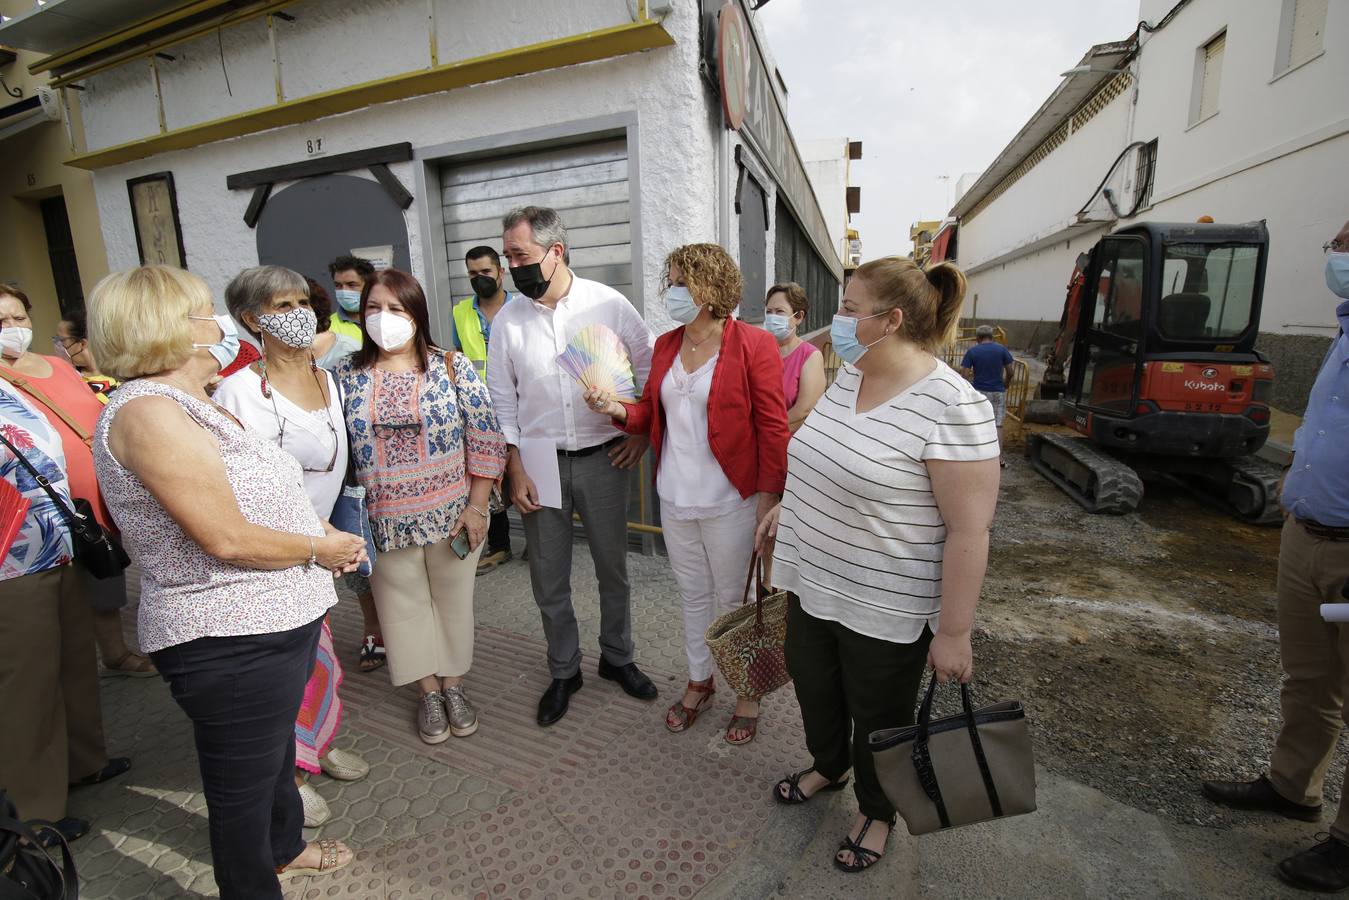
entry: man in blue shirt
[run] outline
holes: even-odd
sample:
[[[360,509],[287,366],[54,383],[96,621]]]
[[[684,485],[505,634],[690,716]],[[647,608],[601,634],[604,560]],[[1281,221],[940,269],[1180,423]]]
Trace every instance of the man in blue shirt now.
[[[962,374],[972,379],[973,387],[984,395],[993,407],[1000,449],[1003,441],[1003,426],[1006,410],[1006,392],[1013,375],[1014,358],[1005,346],[993,340],[994,328],[989,325],[980,325],[976,330],[976,344],[968,349],[961,363]],[[1000,456],[1000,465],[1005,468],[1007,462]]]
[[[1286,817],[1315,822],[1321,818],[1323,781],[1345,717],[1344,693],[1349,677],[1349,622],[1324,620],[1320,605],[1349,602],[1349,229],[1349,222],[1326,246],[1326,285],[1340,299],[1335,311],[1340,328],[1314,383],[1301,426],[1294,437],[1294,455],[1280,494],[1286,516],[1281,537],[1277,589],[1279,639],[1284,680],[1281,693],[1283,723],[1270,758],[1270,771],[1251,782],[1204,782],[1203,791],[1212,800],[1232,807],[1273,811]],[[1324,841],[1279,863],[1278,872],[1283,880],[1302,889],[1325,892],[1349,889],[1349,783],[1346,779],[1336,819]]]

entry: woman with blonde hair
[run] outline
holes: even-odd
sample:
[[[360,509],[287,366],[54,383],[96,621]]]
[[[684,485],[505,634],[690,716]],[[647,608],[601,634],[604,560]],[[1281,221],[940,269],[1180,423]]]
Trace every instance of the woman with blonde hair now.
[[[666,727],[674,733],[689,729],[714,695],[712,658],[703,635],[718,614],[740,605],[752,552],[755,523],[777,503],[785,478],[788,433],[780,361],[774,340],[764,330],[743,324],[731,316],[742,296],[742,276],[730,256],[716,244],[692,244],[675,249],[667,259],[665,303],[670,316],[681,325],[657,339],[643,397],[627,404],[594,390],[585,396],[592,409],[610,415],[618,427],[632,434],[650,434],[665,543],[683,598],[686,648],[690,671],[686,694],[667,711]],[[732,744],[747,744],[756,735],[759,710],[758,697],[740,697],[724,737]]]
[[[240,343],[231,317],[215,314],[209,289],[199,277],[168,266],[147,266],[111,274],[98,283],[89,299],[89,332],[94,356],[108,374],[126,381],[110,399],[94,436],[94,462],[107,505],[130,553],[143,569],[138,637],[192,723],[208,814],[214,873],[222,898],[282,898],[278,875],[326,873],[351,861],[352,851],[334,840],[303,841],[303,805],[295,784],[295,721],[314,662],[323,616],[336,603],[333,576],[356,568],[365,555],[363,538],[334,530],[313,511],[296,458],[245,425],[207,396],[206,385],[235,358]]]
[[[812,765],[777,782],[773,799],[785,804],[802,804],[819,791],[841,789],[851,768],[860,812],[834,857],[834,865],[847,872],[863,871],[880,859],[897,813],[880,788],[867,740],[873,730],[913,723],[915,698],[927,664],[939,681],[968,681],[972,672],[971,628],[984,573],[999,480],[997,435],[989,402],[933,353],[954,334],[965,292],[965,276],[947,262],[925,271],[906,258],[888,257],[861,265],[850,282],[831,328],[832,346],[845,365],[790,444],[784,501],[761,521],[756,538],[762,553],[774,553],[776,585],[790,592],[786,654],[802,713]]]

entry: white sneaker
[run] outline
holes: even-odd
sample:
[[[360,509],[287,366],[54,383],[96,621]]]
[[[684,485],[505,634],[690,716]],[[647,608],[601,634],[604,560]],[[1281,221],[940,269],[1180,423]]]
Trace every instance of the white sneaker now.
[[[331,811],[326,802],[318,793],[312,785],[307,783],[299,787],[299,793],[302,801],[304,813],[304,827],[312,828],[323,824],[331,818]]]

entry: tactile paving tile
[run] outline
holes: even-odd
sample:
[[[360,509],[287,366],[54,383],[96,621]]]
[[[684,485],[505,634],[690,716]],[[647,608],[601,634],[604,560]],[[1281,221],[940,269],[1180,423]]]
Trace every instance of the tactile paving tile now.
[[[585,759],[599,752],[638,717],[651,714],[655,705],[626,696],[615,683],[598,678],[596,658],[583,659],[584,688],[571,697],[569,711],[562,721],[548,728],[540,728],[535,721],[538,700],[550,682],[542,641],[492,628],[477,628],[474,667],[466,677],[467,693],[479,712],[479,731],[465,739],[453,738],[439,745],[426,745],[416,734],[414,723],[419,696],[414,687],[391,688],[385,669],[367,676],[348,676],[342,688],[348,728],[366,731],[413,752],[479,775],[518,790],[528,789],[547,765],[560,758]],[[359,612],[348,611],[344,630],[359,629]]]
[[[615,896],[615,888],[602,871],[597,870],[580,840],[554,817],[539,796],[526,795],[517,797],[476,819],[466,822],[444,835],[447,842],[462,849],[478,866],[485,884],[487,897],[514,900],[542,900],[558,897],[592,898],[606,900]]]

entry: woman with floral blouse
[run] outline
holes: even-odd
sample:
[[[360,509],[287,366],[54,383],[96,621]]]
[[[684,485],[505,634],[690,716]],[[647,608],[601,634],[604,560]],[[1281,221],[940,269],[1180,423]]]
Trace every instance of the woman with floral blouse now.
[[[416,682],[422,694],[416,721],[421,740],[433,744],[472,734],[478,727],[477,714],[466,695],[462,678],[471,666],[473,647],[473,591],[477,561],[488,526],[490,489],[504,468],[505,445],[485,386],[466,357],[439,349],[431,342],[427,304],[421,285],[408,273],[386,268],[367,281],[362,297],[361,320],[365,337],[361,350],[336,368],[357,478],[365,488],[377,555],[371,579],[394,685]]]

